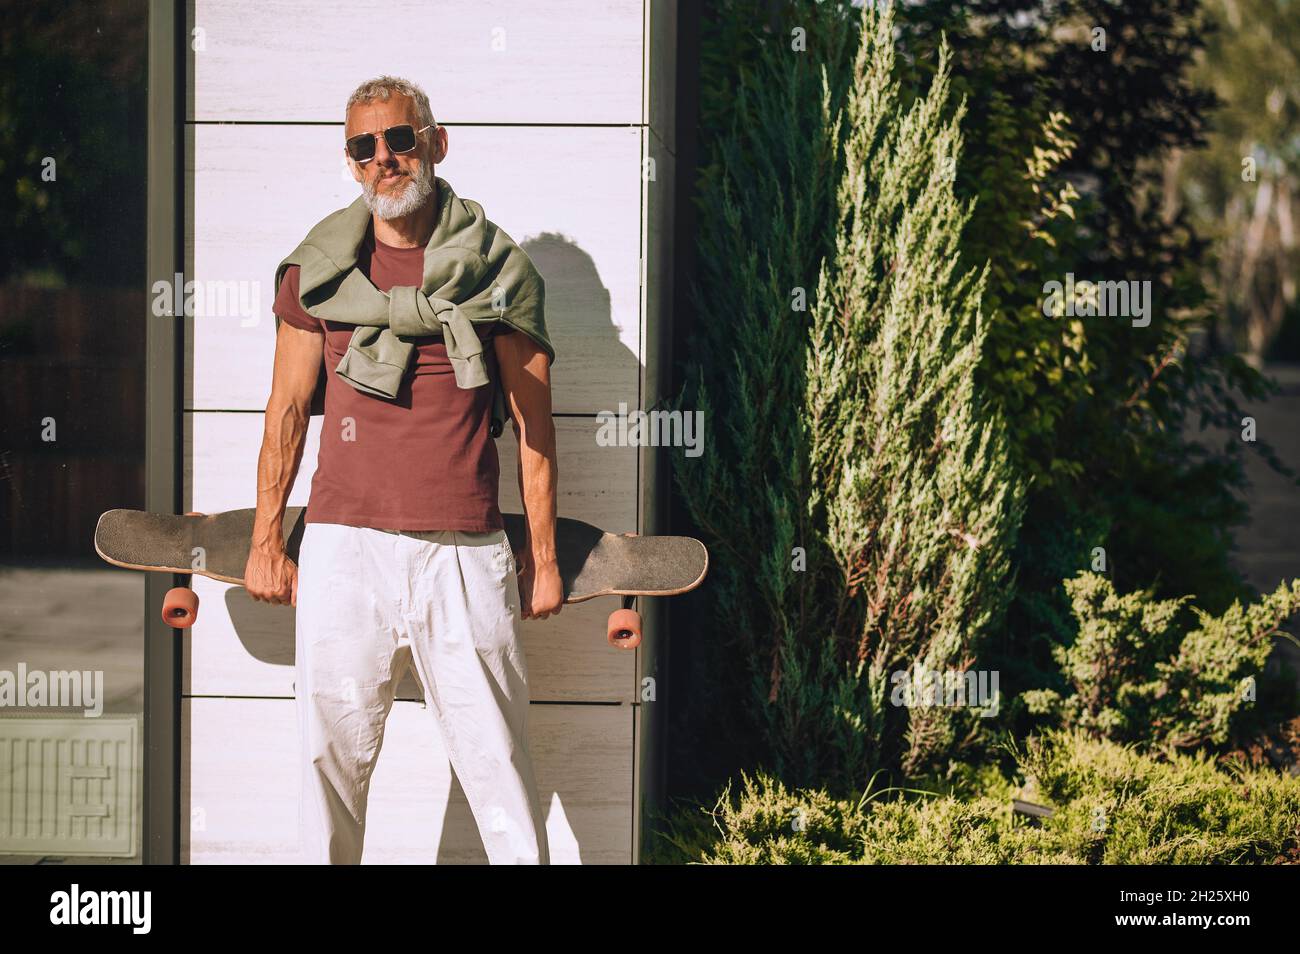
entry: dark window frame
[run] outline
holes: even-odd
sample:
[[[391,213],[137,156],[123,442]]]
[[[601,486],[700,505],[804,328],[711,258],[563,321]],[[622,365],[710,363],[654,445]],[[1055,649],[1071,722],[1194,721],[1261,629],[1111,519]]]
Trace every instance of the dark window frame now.
[[[186,41],[186,3],[164,1],[149,4],[147,192],[147,279],[183,272],[186,216],[184,171],[186,86],[189,72]],[[142,854],[143,864],[180,864],[181,843],[182,644],[157,612],[167,588],[182,581],[157,574],[145,574]],[[142,317],[146,322],[146,509],[161,512],[180,512],[183,505],[183,449],[184,325],[177,319],[155,318],[147,309]]]

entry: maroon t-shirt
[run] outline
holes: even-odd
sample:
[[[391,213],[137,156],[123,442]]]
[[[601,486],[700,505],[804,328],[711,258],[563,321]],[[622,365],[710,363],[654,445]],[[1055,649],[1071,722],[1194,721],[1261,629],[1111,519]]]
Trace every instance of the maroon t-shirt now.
[[[498,504],[499,464],[496,446],[489,433],[493,386],[459,389],[441,336],[414,339],[416,353],[394,400],[361,393],[334,373],[357,326],[313,317],[299,303],[299,266],[291,265],[285,272],[272,311],[292,326],[322,334],[327,379],[319,454],[305,518],[307,522],[407,530],[456,530],[478,532],[504,528]],[[358,254],[358,266],[381,292],[396,286],[422,286],[424,247],[401,249],[374,240],[372,226]],[[511,330],[500,322],[475,324],[493,381],[498,372],[491,335]]]

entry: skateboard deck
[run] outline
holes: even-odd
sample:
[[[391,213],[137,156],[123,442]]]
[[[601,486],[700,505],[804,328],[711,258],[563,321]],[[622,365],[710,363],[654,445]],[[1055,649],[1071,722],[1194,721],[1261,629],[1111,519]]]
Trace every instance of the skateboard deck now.
[[[677,595],[698,587],[707,572],[708,552],[701,542],[691,537],[616,535],[579,520],[561,517],[556,521],[556,549],[565,603],[576,603],[607,595],[629,597]],[[202,575],[220,581],[240,585],[249,554],[254,512],[251,508],[204,515],[179,515],[120,509],[102,513],[93,539],[99,557],[112,564],[134,570]],[[303,507],[287,508],[283,523],[287,556],[297,562],[305,525]],[[526,528],[523,514],[503,513],[504,526],[515,554],[524,553]],[[173,625],[184,623],[185,615],[164,610],[164,617]],[[639,618],[623,618],[639,631]],[[188,614],[191,620],[197,609],[196,599]],[[630,599],[625,602],[624,612],[630,613]]]

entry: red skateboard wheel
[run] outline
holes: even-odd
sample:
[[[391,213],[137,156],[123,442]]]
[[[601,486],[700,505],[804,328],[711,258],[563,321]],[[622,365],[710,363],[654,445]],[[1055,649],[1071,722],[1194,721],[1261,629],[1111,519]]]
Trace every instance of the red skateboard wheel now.
[[[162,610],[162,618],[169,626],[179,629],[185,629],[191,627],[196,620],[199,602],[197,595],[193,590],[187,587],[177,587],[168,591],[164,599]]]
[[[641,641],[641,633],[642,621],[639,613],[629,609],[620,609],[615,611],[610,615],[607,626],[607,639],[612,647],[627,649],[635,649]]]

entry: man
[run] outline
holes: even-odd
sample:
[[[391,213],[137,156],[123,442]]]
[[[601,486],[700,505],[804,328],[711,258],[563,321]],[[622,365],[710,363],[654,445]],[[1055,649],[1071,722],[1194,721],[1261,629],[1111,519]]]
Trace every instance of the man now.
[[[527,744],[528,684],[518,618],[544,619],[560,611],[563,596],[554,543],[557,469],[548,368],[553,357],[542,316],[543,285],[525,252],[433,171],[448,153],[448,131],[436,125],[426,94],[411,82],[386,76],[362,84],[347,101],[344,152],[363,197],[319,223],[277,272],[275,362],[258,467],[258,497],[245,589],[254,599],[297,606],[296,688],[302,761],[300,820],[305,857],[319,863],[360,863],[368,792],[396,686],[413,664],[492,863],[549,863],[545,823]],[[499,465],[490,425],[498,382],[519,440],[519,478],[529,534],[518,577],[497,501]],[[282,547],[284,507],[299,464],[322,363],[326,371],[321,442],[297,568]]]

